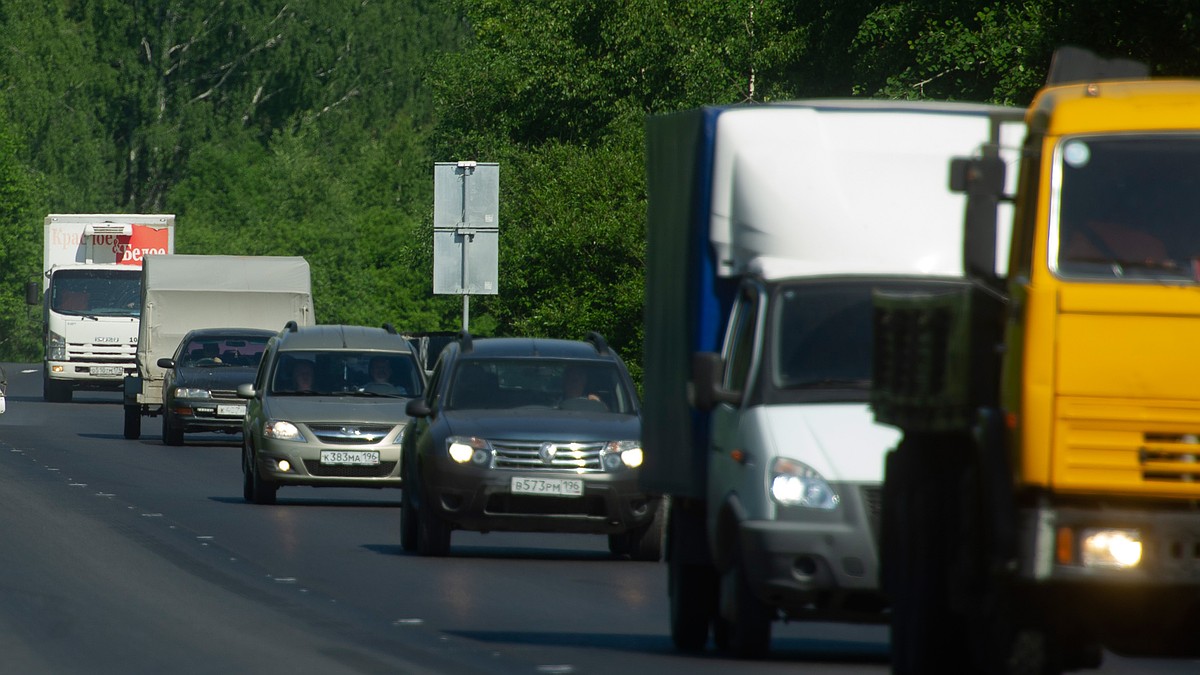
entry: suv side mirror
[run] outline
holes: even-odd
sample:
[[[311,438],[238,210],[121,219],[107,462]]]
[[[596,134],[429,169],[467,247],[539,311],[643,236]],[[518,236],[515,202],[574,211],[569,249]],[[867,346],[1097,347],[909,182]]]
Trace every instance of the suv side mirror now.
[[[248,399],[256,398],[256,391],[252,383],[242,383],[237,386],[236,393],[239,398]]]
[[[410,417],[419,418],[427,417],[431,414],[431,410],[423,398],[417,398],[408,401],[405,408],[406,415]]]
[[[700,411],[707,412],[711,410],[719,403],[739,404],[742,398],[741,392],[731,391],[723,388],[721,384],[724,373],[724,364],[719,354],[711,352],[700,352],[693,354],[692,365],[691,397],[693,406]]]

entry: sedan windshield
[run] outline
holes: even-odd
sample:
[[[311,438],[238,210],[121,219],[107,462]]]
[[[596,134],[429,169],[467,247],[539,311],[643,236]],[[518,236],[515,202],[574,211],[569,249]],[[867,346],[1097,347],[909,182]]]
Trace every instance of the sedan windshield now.
[[[616,364],[608,361],[592,361],[528,358],[464,359],[455,371],[447,396],[446,409],[492,409],[549,408],[588,412],[610,412],[633,415],[636,409],[633,396],[621,377]]]
[[[424,392],[417,359],[410,353],[369,351],[288,351],[281,354],[271,385],[271,394],[407,397],[418,397]]]
[[[188,367],[257,367],[270,336],[221,336],[207,335],[195,337],[180,349],[176,365]]]

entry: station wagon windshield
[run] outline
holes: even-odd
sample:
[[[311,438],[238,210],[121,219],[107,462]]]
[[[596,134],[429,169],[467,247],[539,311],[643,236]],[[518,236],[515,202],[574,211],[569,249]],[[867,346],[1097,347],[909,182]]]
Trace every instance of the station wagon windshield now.
[[[411,398],[423,394],[422,382],[415,357],[409,353],[369,351],[289,351],[281,353],[272,378],[271,389],[272,394],[385,396]]]

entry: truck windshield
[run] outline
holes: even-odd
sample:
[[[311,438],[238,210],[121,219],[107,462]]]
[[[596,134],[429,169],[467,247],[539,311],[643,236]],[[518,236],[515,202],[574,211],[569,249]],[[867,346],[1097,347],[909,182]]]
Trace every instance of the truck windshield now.
[[[81,316],[112,316],[135,317],[140,315],[141,269],[132,267],[125,269],[96,269],[58,270],[52,277],[48,292],[51,310],[61,314]]]
[[[1200,272],[1200,228],[1195,227],[1195,214],[1200,212],[1200,136],[1174,133],[1102,137],[1074,137],[1062,141],[1055,155],[1059,187],[1055,195],[1057,221],[1052,223],[1051,260],[1060,276],[1148,282],[1196,283]]]
[[[863,398],[869,393],[873,370],[873,294],[875,290],[891,292],[915,292],[945,288],[945,282],[936,280],[890,279],[873,278],[812,281],[791,283],[776,290],[768,338],[771,384],[775,389],[801,392],[806,399],[850,400]],[[833,392],[859,392],[843,396]]]

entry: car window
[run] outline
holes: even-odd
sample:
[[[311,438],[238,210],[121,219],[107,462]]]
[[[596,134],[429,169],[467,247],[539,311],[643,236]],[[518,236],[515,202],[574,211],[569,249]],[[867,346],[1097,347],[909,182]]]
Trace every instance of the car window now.
[[[506,359],[463,359],[455,369],[447,395],[446,409],[486,409],[554,408],[572,410],[633,414],[636,409],[633,396],[616,363],[609,361],[591,361],[559,359],[510,358]]]
[[[274,370],[270,387],[270,393],[304,395],[352,395],[414,398],[423,395],[424,389],[420,366],[412,353],[402,352],[359,351],[342,350],[332,351],[286,350],[279,353],[277,366]]]

